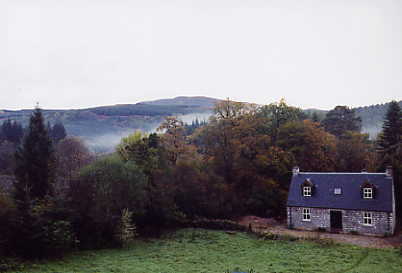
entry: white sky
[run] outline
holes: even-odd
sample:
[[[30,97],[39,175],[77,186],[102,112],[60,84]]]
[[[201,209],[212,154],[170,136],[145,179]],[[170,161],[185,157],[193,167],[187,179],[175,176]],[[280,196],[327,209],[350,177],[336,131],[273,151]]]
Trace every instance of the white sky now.
[[[150,100],[184,95],[191,96],[200,95],[266,104],[284,97],[288,103],[299,107],[329,109],[337,105],[361,106],[402,99],[402,0],[182,0],[130,0],[0,0],[0,108],[11,109],[31,108],[39,101],[42,108],[75,108]]]

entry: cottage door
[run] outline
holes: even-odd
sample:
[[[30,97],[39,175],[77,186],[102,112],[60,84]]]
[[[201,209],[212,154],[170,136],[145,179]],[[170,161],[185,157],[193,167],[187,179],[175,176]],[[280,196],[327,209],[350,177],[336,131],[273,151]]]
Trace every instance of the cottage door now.
[[[336,231],[338,229],[342,229],[342,211],[332,211],[331,209],[330,214],[330,220],[331,230],[335,230]]]

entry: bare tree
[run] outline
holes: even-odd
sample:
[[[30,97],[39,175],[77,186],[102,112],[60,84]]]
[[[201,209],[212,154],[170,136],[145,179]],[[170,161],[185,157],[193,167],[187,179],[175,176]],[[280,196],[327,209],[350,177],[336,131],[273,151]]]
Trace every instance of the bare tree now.
[[[93,156],[81,139],[74,137],[67,137],[59,142],[56,147],[56,156],[58,169],[57,172],[57,180],[58,188],[64,188],[69,187],[72,180],[78,176],[80,169],[88,164],[93,161]]]

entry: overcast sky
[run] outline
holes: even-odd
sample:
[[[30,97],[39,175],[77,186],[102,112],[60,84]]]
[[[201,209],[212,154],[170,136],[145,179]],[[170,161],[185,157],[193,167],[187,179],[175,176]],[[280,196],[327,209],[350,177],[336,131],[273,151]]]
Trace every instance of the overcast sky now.
[[[0,109],[32,108],[38,101],[42,108],[76,108],[123,103],[129,103],[183,95],[192,96],[200,95],[266,104],[285,98],[288,103],[299,107],[329,109],[337,105],[360,106],[387,102],[393,99],[402,100],[402,0],[184,0],[0,0]]]

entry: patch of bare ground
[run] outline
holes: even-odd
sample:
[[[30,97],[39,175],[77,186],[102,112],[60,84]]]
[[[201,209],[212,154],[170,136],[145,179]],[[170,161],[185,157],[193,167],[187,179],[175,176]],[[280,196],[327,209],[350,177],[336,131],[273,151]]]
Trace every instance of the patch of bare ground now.
[[[264,232],[268,232],[272,234],[293,236],[302,239],[317,239],[317,237],[321,238],[330,239],[339,243],[345,243],[364,247],[375,248],[390,248],[397,247],[402,245],[402,236],[398,234],[388,237],[378,237],[358,235],[325,232],[311,231],[288,229],[284,223],[281,223],[271,218],[262,218],[254,216],[246,216],[239,219],[238,223],[252,229],[252,231],[260,233]]]

